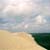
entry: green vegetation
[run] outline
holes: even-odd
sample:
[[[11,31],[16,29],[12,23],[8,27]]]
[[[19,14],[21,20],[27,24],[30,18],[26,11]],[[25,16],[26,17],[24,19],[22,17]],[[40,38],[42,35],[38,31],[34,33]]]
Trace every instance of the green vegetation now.
[[[33,37],[34,37],[36,42],[40,45],[48,50],[50,50],[50,33],[31,33]]]

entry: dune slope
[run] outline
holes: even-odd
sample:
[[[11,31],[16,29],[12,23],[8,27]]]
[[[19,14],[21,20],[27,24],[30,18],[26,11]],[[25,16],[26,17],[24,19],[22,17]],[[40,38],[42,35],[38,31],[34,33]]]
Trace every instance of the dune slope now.
[[[30,34],[23,32],[13,33],[13,34],[7,31],[1,30],[0,31],[0,50],[47,50],[43,48],[36,43]]]

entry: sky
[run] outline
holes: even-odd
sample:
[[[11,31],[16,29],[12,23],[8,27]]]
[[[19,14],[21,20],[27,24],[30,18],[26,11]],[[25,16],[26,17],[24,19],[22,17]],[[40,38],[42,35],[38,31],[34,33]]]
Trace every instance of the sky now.
[[[7,30],[13,32],[25,32],[34,33],[32,32],[39,33],[45,33],[43,32],[47,33],[45,32],[49,33],[50,31],[50,0],[0,0],[0,30]]]

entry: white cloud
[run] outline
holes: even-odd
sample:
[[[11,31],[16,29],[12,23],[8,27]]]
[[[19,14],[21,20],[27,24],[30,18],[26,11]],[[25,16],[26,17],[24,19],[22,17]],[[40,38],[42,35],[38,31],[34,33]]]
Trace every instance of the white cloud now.
[[[27,24],[23,27],[26,29],[27,29],[29,25]]]
[[[34,23],[41,24],[45,24],[47,22],[46,19],[43,18],[43,16],[39,15],[35,18],[36,22]]]
[[[40,10],[42,15],[49,16],[50,16],[50,6],[42,6],[41,10]]]
[[[22,15],[22,14],[27,16],[28,15],[32,13],[32,4],[29,4],[32,2],[27,1],[29,2],[25,2],[25,0],[20,0],[22,1],[18,0],[20,1],[14,0],[12,1],[4,8],[3,13],[7,15],[14,16],[18,15]]]
[[[33,14],[34,14],[34,13],[37,14],[37,13],[41,13],[42,15],[50,15],[50,6],[49,5],[50,5],[49,0],[48,0],[48,2],[45,1],[46,2],[45,4],[44,3],[42,3],[43,0],[5,0],[4,1],[2,0],[2,4],[0,4],[1,6],[0,7],[2,9],[2,13],[4,14],[3,16],[6,16],[7,17],[7,16],[25,15],[26,16],[30,15],[30,16]],[[45,5],[45,4],[47,4]],[[1,1],[0,2],[1,2]],[[3,8],[3,9],[2,8]]]

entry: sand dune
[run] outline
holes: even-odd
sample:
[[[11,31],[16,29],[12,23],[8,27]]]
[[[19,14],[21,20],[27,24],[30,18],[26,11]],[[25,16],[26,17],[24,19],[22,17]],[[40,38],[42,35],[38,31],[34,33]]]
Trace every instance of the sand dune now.
[[[23,32],[13,33],[13,34],[7,31],[1,30],[0,31],[0,50],[47,50],[43,48],[36,43],[30,34]]]

